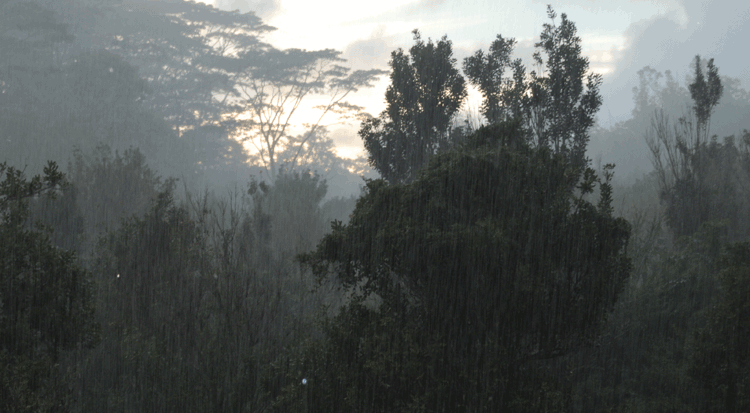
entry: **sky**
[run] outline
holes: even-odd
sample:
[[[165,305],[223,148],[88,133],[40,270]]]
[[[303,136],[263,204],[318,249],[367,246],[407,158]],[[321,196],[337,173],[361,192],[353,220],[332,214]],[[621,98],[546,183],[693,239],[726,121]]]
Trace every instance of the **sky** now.
[[[520,57],[530,68],[534,44],[548,19],[546,13],[547,2],[534,0],[508,2],[461,0],[415,0],[411,1],[379,0],[365,3],[348,0],[205,0],[224,10],[253,11],[267,23],[278,28],[265,39],[278,48],[299,48],[311,50],[330,48],[340,50],[353,69],[388,68],[390,53],[397,48],[408,49],[413,43],[412,30],[419,29],[423,38],[440,39],[444,34],[452,41],[454,53],[460,67],[464,59],[480,49],[486,50],[498,34],[518,40],[514,57]],[[603,75],[604,81],[601,90],[604,101],[598,115],[599,124],[606,127],[629,118],[633,106],[632,89],[637,83],[637,71],[648,65],[659,71],[671,70],[681,82],[689,72],[689,65],[695,55],[714,59],[722,75],[739,78],[746,90],[750,85],[750,68],[747,43],[750,38],[750,1],[740,0],[701,1],[695,0],[625,0],[611,1],[578,0],[551,3],[558,15],[564,13],[577,27],[584,54],[589,58],[591,70]],[[350,101],[363,107],[374,116],[385,108],[384,94],[389,80],[385,76],[376,87],[358,92]],[[362,142],[356,134],[356,125],[330,127],[340,155],[351,156],[362,150]],[[480,104],[479,95],[473,91],[467,104],[475,108]]]

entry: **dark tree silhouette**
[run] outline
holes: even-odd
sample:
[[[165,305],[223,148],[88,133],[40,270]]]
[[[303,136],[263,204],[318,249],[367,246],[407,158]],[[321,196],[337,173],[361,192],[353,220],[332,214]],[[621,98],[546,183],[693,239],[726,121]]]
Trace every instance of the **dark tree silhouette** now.
[[[29,215],[28,202],[30,198],[53,193],[65,184],[65,178],[51,162],[44,171],[44,175],[26,179],[21,171],[0,162],[0,174],[5,176],[0,183],[0,410],[6,412],[49,411],[66,408],[67,397],[64,387],[58,384],[64,373],[57,368],[62,353],[78,346],[89,347],[97,342],[97,327],[94,323],[93,289],[90,273],[80,266],[74,252],[60,249],[51,243],[48,232],[38,228],[30,229],[27,222]]]
[[[592,340],[615,301],[631,268],[625,250],[629,236],[629,225],[624,219],[612,217],[610,169],[605,167],[605,179],[600,182],[600,200],[597,206],[573,194],[578,180],[565,158],[545,147],[531,148],[517,122],[480,129],[462,149],[435,156],[427,167],[411,184],[389,185],[382,180],[370,181],[347,226],[337,223],[314,252],[302,258],[319,278],[335,277],[351,295],[350,302],[330,325],[327,346],[332,371],[319,371],[318,379],[352,397],[349,408],[361,411],[394,411],[411,401],[428,411],[503,411],[519,401],[521,386],[531,381],[522,368],[529,363],[565,354]],[[588,168],[577,190],[584,194],[592,192],[596,180],[594,171]],[[342,410],[332,405],[322,410]]]
[[[407,56],[401,48],[393,52],[389,64],[392,69],[391,83],[386,92],[387,109],[378,117],[367,120],[362,123],[359,133],[368,152],[371,165],[390,183],[402,183],[414,180],[419,169],[426,165],[431,156],[450,147],[452,143],[448,133],[452,120],[467,94],[464,80],[456,67],[456,61],[453,57],[452,44],[445,36],[435,44],[430,40],[425,43],[416,29],[414,35],[414,43]]]
[[[490,124],[514,117],[520,118],[534,143],[539,146],[549,146],[557,153],[561,153],[581,172],[587,167],[585,153],[589,138],[589,130],[594,124],[594,116],[603,102],[598,90],[602,80],[601,75],[589,73],[589,59],[582,56],[581,41],[574,23],[563,12],[559,26],[555,24],[556,12],[548,5],[547,14],[552,23],[545,23],[539,41],[535,45],[534,63],[542,68],[542,72],[531,71],[527,79],[525,68],[519,59],[511,61],[510,56],[516,41],[498,35],[486,55],[480,50],[464,61],[464,70],[472,84],[478,87],[483,96],[482,112]],[[508,78],[502,77],[506,67],[512,69],[512,76]]]

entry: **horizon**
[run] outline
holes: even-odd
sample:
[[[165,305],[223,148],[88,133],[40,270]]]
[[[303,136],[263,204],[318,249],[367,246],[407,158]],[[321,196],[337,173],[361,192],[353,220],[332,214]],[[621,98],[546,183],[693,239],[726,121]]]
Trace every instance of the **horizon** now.
[[[412,30],[418,29],[424,39],[438,40],[444,35],[453,43],[453,53],[460,68],[464,59],[480,49],[485,50],[498,34],[518,40],[513,57],[520,57],[529,69],[531,58],[543,24],[548,22],[545,2],[530,1],[501,8],[487,1],[458,2],[446,0],[382,1],[363,7],[341,1],[328,1],[324,9],[320,4],[297,0],[209,0],[204,2],[224,10],[252,11],[266,23],[278,29],[265,36],[275,47],[315,50],[330,48],[340,51],[353,70],[382,69],[387,71],[391,52],[399,48],[406,50],[413,44]],[[737,78],[745,89],[750,81],[750,69],[736,52],[750,30],[750,4],[734,4],[730,7],[708,7],[698,0],[629,1],[603,5],[579,0],[552,4],[559,22],[563,13],[575,24],[582,42],[582,54],[590,59],[590,71],[604,75],[601,89],[603,103],[597,115],[598,125],[607,128],[629,119],[633,108],[632,89],[638,82],[637,71],[648,65],[661,73],[669,69],[683,86],[692,60],[697,53],[706,59],[714,58],[722,76]],[[363,151],[363,144],[357,133],[358,125],[332,127],[329,132],[340,156],[350,158]],[[384,95],[390,79],[384,75],[373,88],[361,90],[352,96],[351,102],[365,107],[367,112],[376,117],[385,107]],[[463,110],[477,107],[482,99],[476,90],[471,90]],[[606,143],[594,143],[602,148],[591,149],[605,151]],[[606,157],[609,153],[592,153],[592,157],[599,155]]]

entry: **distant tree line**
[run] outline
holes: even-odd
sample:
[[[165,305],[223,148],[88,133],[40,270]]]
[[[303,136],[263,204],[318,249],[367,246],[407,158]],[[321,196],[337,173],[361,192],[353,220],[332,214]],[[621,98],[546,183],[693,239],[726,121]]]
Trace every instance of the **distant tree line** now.
[[[416,29],[412,48],[392,52],[386,110],[374,119],[344,99],[384,72],[377,70],[350,72],[335,51],[277,50],[262,40],[271,28],[251,13],[224,12],[198,2],[134,1],[0,1],[0,149],[8,158],[0,168],[0,412],[94,411],[129,412],[251,411],[390,412],[689,411],[742,412],[748,410],[750,255],[747,208],[748,134],[719,141],[712,132],[727,94],[738,100],[738,86],[721,77],[714,62],[696,57],[687,89],[670,80],[660,89],[657,72],[643,69],[633,117],[654,119],[647,140],[654,167],[652,174],[618,194],[614,164],[595,167],[585,154],[600,103],[600,77],[591,73],[573,22],[549,8],[533,61],[539,70],[529,72],[512,54],[515,41],[498,35],[487,52],[479,50],[459,67],[447,37],[425,40]],[[279,118],[315,92],[331,97],[320,113],[347,113],[359,122],[370,164],[382,177],[367,181],[360,197],[327,199],[329,181],[305,167],[319,166],[323,173],[363,166],[336,157],[322,120],[297,137],[287,132],[293,118]],[[473,129],[455,125],[469,82],[481,90],[483,125]],[[625,193],[650,193],[657,212],[620,212],[617,202]],[[234,177],[236,185],[222,191],[190,187],[215,169]],[[669,105],[689,97],[693,103],[673,123]],[[247,153],[236,135],[255,145],[257,153]]]

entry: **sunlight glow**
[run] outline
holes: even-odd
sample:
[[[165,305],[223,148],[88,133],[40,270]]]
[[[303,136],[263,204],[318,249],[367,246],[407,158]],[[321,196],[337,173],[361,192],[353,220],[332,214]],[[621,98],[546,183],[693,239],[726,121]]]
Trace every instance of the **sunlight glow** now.
[[[486,50],[497,33],[516,38],[518,42],[514,56],[523,60],[528,72],[535,69],[531,57],[543,24],[548,22],[543,5],[527,2],[499,7],[480,1],[381,0],[363,7],[358,3],[345,0],[332,0],[321,3],[307,0],[276,0],[277,9],[263,20],[278,29],[266,35],[264,40],[279,48],[294,48],[312,50],[331,49],[340,50],[356,69],[387,68],[389,52],[400,47],[408,50],[412,43],[411,30],[419,28],[424,38],[437,39],[445,33],[452,42],[458,67],[462,66],[463,59],[478,49]],[[635,2],[616,7],[603,7],[585,3],[555,7],[558,14],[565,13],[577,26],[582,43],[583,55],[589,58],[591,72],[612,77],[631,44],[627,29],[638,22],[664,15],[684,25],[688,22],[687,9],[676,0],[665,0],[657,2]],[[346,136],[339,139],[332,135],[338,156],[351,159],[362,153],[364,145],[356,135],[359,122],[342,123],[335,113],[328,113],[320,123],[330,129],[347,128]],[[385,108],[385,92],[391,80],[384,75],[373,87],[348,96],[346,101],[363,107],[371,116],[378,116]],[[310,125],[317,123],[321,112],[314,106],[327,103],[327,96],[307,96],[292,118],[290,135],[304,134]],[[472,123],[480,122],[481,95],[470,87],[469,97],[460,110],[457,121],[460,125],[468,117]],[[258,150],[246,140],[244,145],[254,155]],[[198,0],[216,7],[218,0]],[[234,4],[256,4],[250,1],[238,0]]]
[[[362,145],[362,147],[348,146],[337,146],[335,150],[337,155],[338,156],[345,159],[355,159],[359,156],[363,154],[364,149]]]

